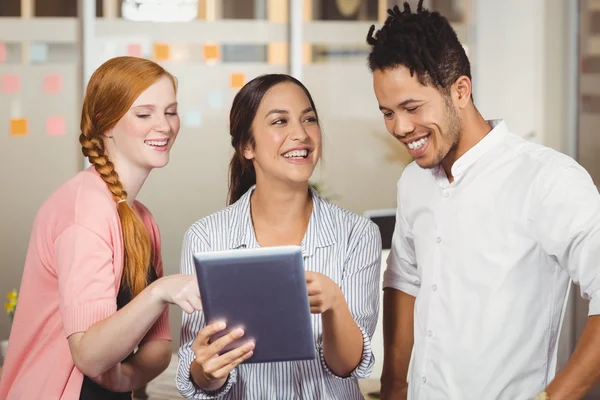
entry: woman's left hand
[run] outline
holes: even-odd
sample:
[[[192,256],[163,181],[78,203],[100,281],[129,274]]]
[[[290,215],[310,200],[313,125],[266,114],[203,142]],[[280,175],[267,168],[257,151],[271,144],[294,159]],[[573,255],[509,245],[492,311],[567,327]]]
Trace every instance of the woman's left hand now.
[[[344,296],[339,286],[327,276],[320,273],[310,271],[306,271],[305,274],[308,294],[311,314],[321,314],[331,310],[337,307],[339,303],[344,301]]]

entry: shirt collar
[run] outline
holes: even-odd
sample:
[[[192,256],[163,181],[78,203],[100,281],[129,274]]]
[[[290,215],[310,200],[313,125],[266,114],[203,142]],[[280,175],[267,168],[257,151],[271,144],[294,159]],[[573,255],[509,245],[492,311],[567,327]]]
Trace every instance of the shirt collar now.
[[[462,155],[453,165],[451,171],[453,177],[455,181],[459,180],[461,176],[467,169],[478,161],[481,157],[494,148],[503,141],[509,132],[504,120],[487,120],[488,124],[492,127],[491,131],[474,146]],[[439,176],[440,174],[445,177],[441,164],[432,170],[435,176]]]
[[[327,247],[336,243],[333,217],[328,202],[320,197],[317,192],[311,186],[310,191],[313,201],[313,208],[306,233],[301,244],[302,255],[306,257],[313,255],[318,248]],[[230,236],[229,245],[229,249],[248,248],[256,248],[260,246],[256,239],[250,212],[250,201],[251,195],[255,188],[255,184],[235,203],[232,206],[232,214],[229,227]]]

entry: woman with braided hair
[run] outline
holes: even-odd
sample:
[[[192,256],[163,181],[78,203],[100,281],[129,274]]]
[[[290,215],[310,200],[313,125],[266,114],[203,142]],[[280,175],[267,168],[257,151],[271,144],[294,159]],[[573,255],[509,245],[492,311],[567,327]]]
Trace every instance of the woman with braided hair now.
[[[175,78],[156,63],[141,58],[118,57],[104,62],[91,77],[83,104],[80,140],[83,152],[92,165],[63,184],[42,205],[35,220],[23,274],[18,308],[16,312],[0,386],[0,398],[4,400],[29,399],[131,399],[133,390],[143,386],[167,368],[171,355],[171,340],[168,318],[168,304],[176,304],[189,313],[202,308],[194,275],[163,276],[159,231],[150,211],[135,199],[152,169],[163,167],[169,162],[169,152],[177,136],[180,124],[177,109]]]

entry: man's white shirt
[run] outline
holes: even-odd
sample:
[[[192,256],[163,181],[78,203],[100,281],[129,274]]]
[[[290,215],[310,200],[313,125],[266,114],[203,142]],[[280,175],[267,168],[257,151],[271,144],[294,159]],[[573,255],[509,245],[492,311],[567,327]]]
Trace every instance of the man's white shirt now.
[[[529,142],[510,132],[503,121],[489,121],[493,129],[475,146],[463,155],[452,167],[453,183],[449,182],[442,168],[422,169],[414,162],[406,167],[398,184],[398,209],[392,247],[384,277],[384,286],[397,289],[416,297],[414,316],[414,345],[410,365],[408,399],[429,400],[533,399],[554,377],[557,359],[557,346],[571,280],[578,284],[584,298],[590,299],[590,314],[600,314],[600,195],[588,173],[570,157],[549,148]]]

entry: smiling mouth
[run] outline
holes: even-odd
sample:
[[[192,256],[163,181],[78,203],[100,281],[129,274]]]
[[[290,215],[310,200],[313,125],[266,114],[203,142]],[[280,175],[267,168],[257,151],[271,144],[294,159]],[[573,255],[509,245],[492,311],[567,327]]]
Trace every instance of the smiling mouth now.
[[[152,147],[156,147],[159,148],[165,147],[168,143],[168,139],[163,139],[165,140],[146,140],[145,143],[146,144]]]
[[[428,135],[418,140],[413,141],[406,144],[409,149],[413,150],[417,150],[424,146],[428,141],[430,136],[430,134],[428,134]]]
[[[308,157],[309,153],[308,149],[305,149],[301,150],[294,150],[287,152],[282,155],[284,158],[291,159],[305,159]]]

